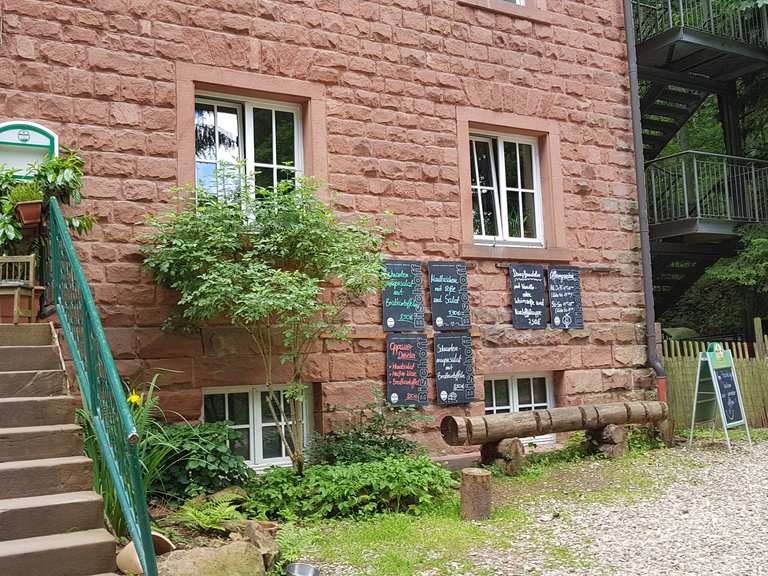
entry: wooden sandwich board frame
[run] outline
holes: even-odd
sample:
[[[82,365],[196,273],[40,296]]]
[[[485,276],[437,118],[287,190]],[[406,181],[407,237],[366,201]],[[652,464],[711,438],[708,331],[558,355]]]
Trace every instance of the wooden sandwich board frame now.
[[[749,427],[731,351],[723,349],[722,344],[714,343],[708,346],[707,351],[699,354],[689,442],[689,447],[693,441],[694,429],[697,423],[709,423],[711,427],[713,440],[714,436],[716,417],[719,414],[723,428],[727,446],[731,451],[731,444],[728,431],[732,428],[744,426],[750,447],[752,443]],[[725,399],[722,393],[722,385],[735,387],[735,403],[732,393]]]

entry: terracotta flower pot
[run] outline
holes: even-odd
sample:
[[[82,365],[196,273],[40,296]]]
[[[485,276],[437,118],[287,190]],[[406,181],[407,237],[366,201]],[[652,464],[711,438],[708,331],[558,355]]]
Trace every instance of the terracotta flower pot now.
[[[118,569],[125,574],[140,575],[144,573],[135,548],[133,541],[131,541],[117,555],[116,562]],[[175,545],[165,536],[153,530],[151,534],[156,555],[161,555],[172,551],[176,549]]]
[[[36,225],[40,223],[42,218],[42,201],[33,200],[31,201],[18,202],[15,206],[16,215],[24,226]]]

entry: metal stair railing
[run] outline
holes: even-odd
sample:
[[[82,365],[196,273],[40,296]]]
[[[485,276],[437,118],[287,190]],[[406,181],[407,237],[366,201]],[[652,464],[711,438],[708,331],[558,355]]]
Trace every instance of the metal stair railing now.
[[[71,353],[85,408],[90,413],[101,453],[107,465],[121,509],[146,576],[157,576],[157,569],[141,466],[137,451],[138,434],[128,407],[123,386],[112,356],[95,303],[75,250],[67,225],[56,199],[52,197],[48,202],[49,232],[44,252],[44,267],[46,279],[46,296],[49,304],[53,302],[66,341]]]
[[[649,215],[651,224],[658,224],[691,218],[702,218],[729,221],[736,223],[761,222],[768,223],[768,162],[751,159],[704,152],[687,151],[646,162],[646,180],[649,191]]]
[[[643,41],[672,28],[688,28],[704,31],[718,36],[740,41],[751,45],[768,47],[768,7],[764,6],[738,10],[715,0],[633,0],[633,6],[636,31],[638,41]]]

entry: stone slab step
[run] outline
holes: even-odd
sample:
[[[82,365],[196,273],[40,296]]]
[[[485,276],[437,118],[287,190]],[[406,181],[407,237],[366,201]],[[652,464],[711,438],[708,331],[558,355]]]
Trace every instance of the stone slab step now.
[[[13,371],[54,370],[59,370],[63,368],[58,349],[55,345],[48,345],[46,346],[0,346],[0,372]]]
[[[0,463],[0,500],[71,492],[86,491],[91,489],[92,464],[90,459],[84,456],[73,456],[61,458],[54,458]]]
[[[103,526],[103,507],[102,498],[92,490],[67,493],[0,500],[0,541],[14,540],[40,536],[99,528]]]
[[[53,335],[50,323],[42,323],[40,324],[0,324],[0,346],[43,346],[53,344]]]
[[[7,462],[83,455],[81,435],[81,427],[74,424],[55,424],[57,425],[25,427],[0,428],[0,462]]]
[[[5,576],[85,576],[115,571],[115,543],[113,537],[104,528],[81,531],[0,542],[0,575]]]
[[[66,394],[66,371],[60,370],[41,370],[0,372],[0,398],[44,396],[53,396]]]
[[[74,422],[75,400],[72,396],[57,396],[53,397],[28,397],[0,398],[0,427],[7,428],[18,427],[41,426],[60,424],[70,424]]]

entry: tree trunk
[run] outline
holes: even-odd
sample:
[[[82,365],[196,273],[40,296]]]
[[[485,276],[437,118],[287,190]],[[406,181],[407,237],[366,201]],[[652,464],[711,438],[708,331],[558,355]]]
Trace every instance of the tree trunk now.
[[[490,518],[491,508],[491,472],[487,470],[479,468],[466,468],[462,470],[462,476],[460,492],[460,508],[462,520],[481,520]]]

